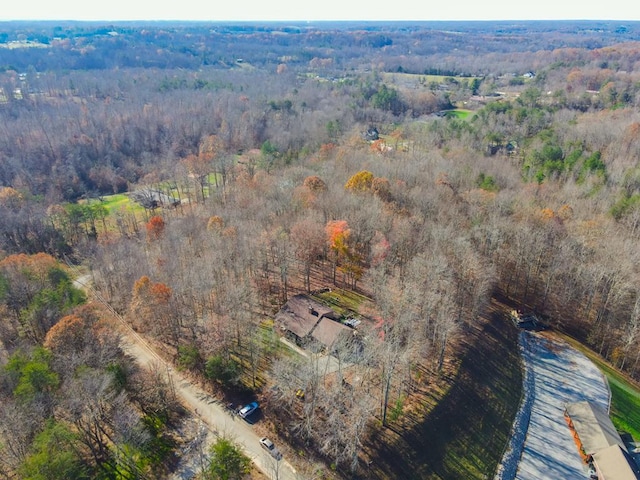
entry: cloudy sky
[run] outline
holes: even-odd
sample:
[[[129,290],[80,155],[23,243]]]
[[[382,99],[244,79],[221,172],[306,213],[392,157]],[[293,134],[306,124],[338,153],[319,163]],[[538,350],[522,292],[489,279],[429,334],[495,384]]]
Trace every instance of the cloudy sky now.
[[[631,0],[585,1],[580,2],[549,0],[522,1],[514,0],[273,0],[126,0],[3,0],[0,10],[0,20],[50,19],[55,20],[139,20],[268,21],[280,20],[289,21],[352,20],[520,20],[557,19],[640,20],[640,2]]]

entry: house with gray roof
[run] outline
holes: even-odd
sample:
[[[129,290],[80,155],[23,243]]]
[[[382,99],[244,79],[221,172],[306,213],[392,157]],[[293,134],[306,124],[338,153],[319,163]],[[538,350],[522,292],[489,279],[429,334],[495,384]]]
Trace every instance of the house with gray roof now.
[[[597,475],[598,480],[640,480],[638,467],[630,456],[624,442],[612,422],[606,410],[597,404],[586,401],[581,401],[565,405],[565,418],[585,463],[593,466]]]
[[[288,338],[300,346],[316,350],[329,349],[337,342],[341,335],[353,335],[355,330],[339,322],[340,316],[335,311],[304,294],[292,296],[276,315],[275,320],[276,325],[283,331]]]

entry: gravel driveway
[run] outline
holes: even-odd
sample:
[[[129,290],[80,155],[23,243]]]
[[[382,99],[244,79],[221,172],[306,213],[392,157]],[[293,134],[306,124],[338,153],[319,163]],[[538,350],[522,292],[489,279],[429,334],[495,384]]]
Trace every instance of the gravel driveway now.
[[[525,366],[525,399],[514,428],[513,441],[510,449],[504,457],[502,468],[496,478],[504,480],[516,479],[521,480],[568,480],[589,478],[563,414],[566,403],[586,400],[600,405],[608,411],[610,395],[606,380],[599,370],[587,357],[553,334],[545,332],[539,333],[522,331],[520,338],[521,349]]]
[[[261,446],[259,441],[260,437],[247,422],[233,415],[222,405],[174,369],[152,349],[148,343],[136,332],[126,322],[92,286],[90,275],[82,275],[74,280],[74,285],[85,291],[109,310],[122,326],[122,349],[134,358],[143,367],[158,369],[166,374],[186,408],[195,413],[198,420],[198,443],[203,443],[199,448],[203,451],[221,434],[236,443],[269,480],[298,480],[299,476],[294,467],[285,459],[276,462]],[[198,458],[179,472],[176,478],[183,479],[191,478],[201,469],[204,459]]]

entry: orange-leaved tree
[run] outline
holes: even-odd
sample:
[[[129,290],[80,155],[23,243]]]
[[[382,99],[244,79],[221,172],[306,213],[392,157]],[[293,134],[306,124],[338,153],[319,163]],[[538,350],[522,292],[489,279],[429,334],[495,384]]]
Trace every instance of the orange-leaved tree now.
[[[167,343],[177,346],[179,331],[176,315],[173,315],[172,306],[172,289],[162,282],[152,282],[150,278],[146,275],[139,278],[135,283],[133,289],[133,296],[130,309],[134,326],[143,331],[148,332]]]
[[[327,223],[325,229],[330,249],[340,256],[345,254],[348,248],[347,243],[351,232],[347,222],[344,220],[333,220],[328,222]]]
[[[328,159],[331,154],[336,150],[336,145],[333,143],[326,143],[321,145],[318,151],[318,158],[324,160]]]
[[[371,189],[375,195],[384,201],[392,201],[391,187],[390,183],[388,179],[383,177],[375,177],[372,182]]]
[[[24,203],[24,199],[23,195],[12,187],[0,187],[0,205],[8,208],[15,209],[19,208]]]
[[[62,354],[82,350],[85,337],[85,323],[82,318],[74,314],[63,316],[46,334],[43,346],[56,354]]]
[[[219,234],[223,231],[224,225],[225,227],[223,218],[217,215],[214,215],[209,218],[207,225],[207,230],[211,232],[216,232],[214,233]]]
[[[351,288],[355,288],[356,283],[362,275],[361,258],[357,251],[351,244],[351,231],[346,220],[334,220],[327,223],[325,229],[330,250],[332,252],[333,264],[333,277],[334,285],[336,282],[336,271],[340,271],[347,276]]]
[[[164,231],[165,227],[165,223],[162,217],[156,215],[150,218],[148,222],[146,223],[146,227],[147,235],[150,240],[155,240],[159,239],[162,235]]]
[[[51,256],[43,252],[33,255],[18,254],[9,256],[0,261],[0,308],[5,304],[7,315],[7,323],[18,329],[27,338],[35,343],[41,343],[48,330],[71,308],[84,302],[86,297],[79,289],[75,288],[64,266]]]
[[[318,176],[312,175],[314,176],[309,176],[304,179],[303,184],[304,186],[314,193],[320,193],[326,191],[327,189],[326,183]]]
[[[305,178],[302,185],[295,190],[294,194],[295,198],[299,201],[306,207],[312,207],[317,204],[318,198],[324,194],[327,190],[327,185],[319,176],[313,175]]]

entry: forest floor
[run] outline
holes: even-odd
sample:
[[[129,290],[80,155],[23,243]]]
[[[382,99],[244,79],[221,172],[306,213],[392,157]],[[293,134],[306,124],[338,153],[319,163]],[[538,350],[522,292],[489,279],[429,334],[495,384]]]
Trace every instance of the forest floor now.
[[[518,331],[508,319],[508,313],[512,307],[494,299],[482,316],[464,325],[453,347],[457,353],[438,376],[423,380],[417,391],[412,393],[413,408],[407,407],[400,418],[385,428],[380,427],[365,445],[365,452],[373,461],[364,479],[408,478],[415,479],[486,479],[494,474],[511,434],[512,420],[517,412],[520,400],[522,377],[520,354],[518,344]]]

